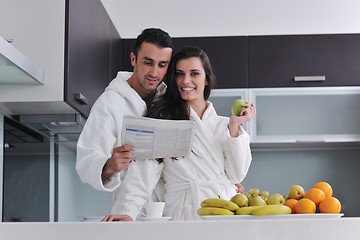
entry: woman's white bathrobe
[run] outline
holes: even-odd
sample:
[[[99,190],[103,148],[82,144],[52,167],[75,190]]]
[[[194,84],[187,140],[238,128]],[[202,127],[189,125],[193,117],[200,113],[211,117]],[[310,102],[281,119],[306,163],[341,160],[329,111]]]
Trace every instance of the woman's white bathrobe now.
[[[106,184],[103,184],[101,177],[103,167],[112,154],[114,148],[122,145],[121,140],[121,132],[124,115],[139,116],[143,116],[147,108],[146,104],[136,91],[126,82],[132,76],[132,72],[118,72],[117,76],[109,85],[101,96],[97,100],[93,106],[77,143],[77,149],[76,170],[82,182],[87,183],[98,190],[112,192],[120,186],[122,179],[126,172],[125,170],[121,171],[121,175],[118,173],[112,176]],[[162,94],[165,89],[165,84],[160,84],[157,90],[156,97]]]
[[[165,182],[165,205],[164,216],[171,216],[174,220],[195,219],[199,218],[196,212],[200,205],[201,201],[208,198],[215,198],[219,197],[228,200],[236,194],[236,190],[235,183],[241,183],[248,171],[251,161],[250,141],[249,136],[243,129],[241,134],[237,138],[232,138],[227,127],[230,118],[217,116],[216,112],[211,103],[207,102],[208,106],[201,120],[191,108],[190,118],[196,121],[195,134],[191,151],[186,157],[182,157],[175,160],[169,158],[165,159],[163,163],[159,164],[156,160],[136,160],[131,163],[126,175],[119,189],[117,197],[119,201],[115,202],[111,212],[113,214],[127,214],[135,220],[140,210],[149,197],[161,175],[162,175]]]

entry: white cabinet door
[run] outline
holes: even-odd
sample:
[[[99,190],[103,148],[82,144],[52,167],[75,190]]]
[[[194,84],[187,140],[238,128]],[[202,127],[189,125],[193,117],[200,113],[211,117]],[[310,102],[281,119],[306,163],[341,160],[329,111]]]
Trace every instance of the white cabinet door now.
[[[249,92],[250,101],[255,103],[257,110],[257,114],[254,121],[250,122],[250,132],[253,143],[303,142],[353,142],[360,141],[360,87],[323,87],[321,88],[278,88],[250,89]]]
[[[244,89],[240,88],[238,89],[215,89],[211,91],[211,94],[208,100],[213,103],[214,107],[216,111],[219,116],[224,116],[229,117],[232,115],[231,110],[232,105],[235,100],[239,99],[243,99],[247,100],[248,98],[248,89]],[[248,128],[247,123],[246,123],[242,126],[245,130]]]

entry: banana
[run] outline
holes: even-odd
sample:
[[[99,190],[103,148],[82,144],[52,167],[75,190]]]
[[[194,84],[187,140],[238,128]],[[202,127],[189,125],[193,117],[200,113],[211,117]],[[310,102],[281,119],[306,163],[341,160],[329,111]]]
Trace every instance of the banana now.
[[[288,214],[291,214],[291,208],[288,207],[284,205],[268,205],[256,209],[251,212],[251,215],[259,216],[268,215]]]
[[[223,208],[227,209],[231,211],[235,211],[239,209],[239,206],[236,204],[230,201],[222,199],[216,198],[211,198],[209,199],[203,200],[201,203],[201,207],[216,207]]]
[[[199,208],[197,212],[199,216],[212,215],[234,215],[234,212],[233,212],[229,210],[224,208],[212,207],[201,207],[203,208]]]
[[[251,212],[256,209],[264,206],[246,206],[248,207],[243,207],[239,209],[236,211],[236,215],[251,215]]]

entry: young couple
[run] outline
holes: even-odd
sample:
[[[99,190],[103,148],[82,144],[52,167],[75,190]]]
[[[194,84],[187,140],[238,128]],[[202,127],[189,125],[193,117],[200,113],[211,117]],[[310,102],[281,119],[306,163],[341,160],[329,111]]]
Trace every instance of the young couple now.
[[[96,186],[101,190],[116,190],[115,194],[116,198],[110,215],[105,217],[103,221],[128,221],[135,220],[144,203],[149,200],[158,183],[159,179],[163,179],[165,190],[161,199],[165,201],[164,215],[173,217],[173,220],[186,220],[198,218],[196,211],[200,206],[200,202],[207,198],[219,197],[225,199],[230,199],[237,191],[236,183],[240,183],[246,175],[251,162],[250,141],[248,135],[240,125],[251,120],[256,113],[255,107],[247,104],[240,116],[222,117],[217,115],[211,103],[207,100],[215,80],[208,57],[205,52],[196,47],[187,47],[175,53],[170,62],[171,47],[157,43],[156,41],[144,40],[131,55],[131,61],[134,68],[134,72],[127,81],[128,85],[126,91],[132,88],[141,97],[144,107],[143,112],[133,113],[139,115],[143,113],[148,117],[175,120],[193,119],[196,124],[193,145],[189,154],[185,157],[173,158],[140,160],[129,163],[131,159],[131,151],[137,150],[130,146],[123,146],[117,141],[120,127],[113,123],[109,126],[100,119],[96,122],[88,123],[94,127],[100,126],[108,131],[111,136],[105,136],[101,133],[85,134],[79,138],[78,149],[77,169],[82,180]],[[85,141],[89,141],[90,134],[114,145],[113,154],[101,161],[95,161],[92,157],[98,152],[104,151],[104,143],[96,139],[92,145]],[[164,80],[167,86],[165,94],[159,97],[155,96],[155,91],[168,70]],[[91,113],[86,126],[93,115],[101,115],[107,109],[97,109],[95,103],[93,111],[98,110],[97,114]],[[124,176],[120,181],[119,171],[129,166]],[[155,99],[146,111],[146,101]],[[121,111],[122,103],[118,102],[119,109],[112,111]],[[117,165],[110,163],[117,157]],[[102,108],[109,108],[104,102]],[[119,121],[115,116],[111,116],[115,121]],[[97,164],[97,169],[90,166]],[[108,105],[115,105],[114,101]]]

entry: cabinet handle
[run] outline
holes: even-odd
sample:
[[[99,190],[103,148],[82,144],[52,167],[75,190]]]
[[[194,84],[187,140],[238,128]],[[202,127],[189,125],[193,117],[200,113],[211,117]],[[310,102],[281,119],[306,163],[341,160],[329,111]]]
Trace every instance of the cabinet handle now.
[[[294,79],[295,82],[299,82],[314,81],[325,81],[325,76],[295,76]]]
[[[79,93],[76,93],[75,95],[75,99],[81,104],[86,105],[90,102],[88,100],[83,94]]]

